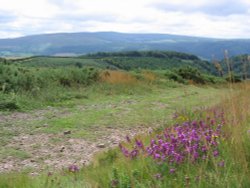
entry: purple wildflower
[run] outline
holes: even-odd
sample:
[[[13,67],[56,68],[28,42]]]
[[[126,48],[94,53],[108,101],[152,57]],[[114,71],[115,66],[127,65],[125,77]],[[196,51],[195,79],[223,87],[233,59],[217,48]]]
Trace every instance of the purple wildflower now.
[[[140,152],[136,149],[132,150],[130,153],[130,157],[133,158],[137,157],[137,156],[139,153]]]
[[[141,141],[137,139],[134,141],[136,142],[136,146],[139,148],[144,148],[144,146],[142,142],[143,141]]]
[[[223,120],[221,120],[215,117],[215,119],[211,119],[209,118],[204,121],[202,120],[188,121],[181,123],[176,124],[171,127],[165,129],[162,134],[156,135],[156,138],[151,140],[149,145],[144,148],[143,141],[135,139],[135,148],[131,151],[128,150],[120,144],[119,146],[121,150],[126,157],[134,158],[141,154],[152,157],[156,162],[160,164],[165,163],[176,165],[180,165],[189,159],[193,162],[195,162],[199,159],[206,160],[211,156],[207,154],[210,153],[215,157],[219,156],[218,146],[219,144],[218,139],[222,137],[221,128],[224,123],[220,122]]]
[[[170,175],[171,174],[175,173],[176,169],[172,168],[169,170]]]
[[[154,175],[155,179],[157,179],[158,180],[162,178],[162,175],[159,173],[158,173]]]
[[[213,153],[213,156],[216,157],[219,155],[218,149],[217,151],[216,149]]]
[[[225,164],[224,159],[222,162],[221,160],[218,164],[219,167],[224,167]]]
[[[77,165],[70,165],[68,169],[69,171],[70,172],[75,173],[79,171],[79,169]]]
[[[155,153],[154,156],[155,159],[160,159],[161,157],[161,155],[157,153]]]

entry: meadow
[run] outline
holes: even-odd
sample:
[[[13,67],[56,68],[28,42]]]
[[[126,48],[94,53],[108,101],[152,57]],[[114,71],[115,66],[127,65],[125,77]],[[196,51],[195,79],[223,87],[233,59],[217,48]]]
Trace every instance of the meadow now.
[[[50,60],[55,63],[52,67],[39,63],[36,57],[36,63],[29,60],[3,62],[0,66],[1,75],[0,128],[1,143],[0,156],[0,187],[7,188],[46,187],[115,187],[119,188],[132,187],[249,187],[250,150],[249,97],[250,84],[247,80],[240,83],[228,83],[225,79],[210,75],[197,68],[183,67],[166,70],[162,68],[138,70],[134,68],[129,71],[110,67],[111,64],[96,67],[80,65],[78,61],[67,64],[70,60],[64,59],[66,65]],[[106,59],[101,62],[110,62]],[[99,59],[95,61],[101,64]],[[83,58],[84,62],[89,61]]]

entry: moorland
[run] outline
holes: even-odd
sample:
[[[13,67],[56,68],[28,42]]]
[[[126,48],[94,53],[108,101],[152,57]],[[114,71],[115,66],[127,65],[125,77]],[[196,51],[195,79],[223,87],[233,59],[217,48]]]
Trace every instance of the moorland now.
[[[250,165],[250,126],[249,121],[250,105],[249,96],[250,84],[248,80],[250,72],[249,67],[249,59],[247,55],[227,57],[220,61],[208,61],[191,54],[169,51],[130,51],[126,52],[102,52],[72,57],[36,56],[21,58],[0,58],[0,187],[16,187],[20,188],[33,187],[140,187],[249,187]]]

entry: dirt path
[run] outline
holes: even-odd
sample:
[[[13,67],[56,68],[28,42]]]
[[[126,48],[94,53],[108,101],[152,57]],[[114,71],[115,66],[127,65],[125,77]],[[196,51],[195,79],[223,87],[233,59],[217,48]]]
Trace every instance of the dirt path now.
[[[1,162],[0,167],[0,172],[12,171],[13,170],[17,171],[29,168],[33,170],[32,174],[36,174],[46,169],[46,168],[54,170],[55,169],[67,168],[69,165],[74,164],[78,165],[80,167],[88,164],[91,160],[93,155],[96,153],[118,145],[128,135],[132,137],[138,134],[147,132],[147,129],[143,127],[137,127],[139,128],[127,129],[115,129],[111,128],[104,130],[99,130],[99,132],[105,132],[105,135],[97,139],[93,142],[83,139],[70,138],[70,134],[66,135],[60,134],[52,134],[30,135],[21,135],[14,137],[10,143],[5,148],[16,148],[16,150],[25,151],[31,155],[28,158],[23,160],[15,157],[8,157]],[[51,140],[58,140],[52,144]]]
[[[92,140],[81,138],[71,138],[71,131],[52,134],[46,134],[44,133],[40,134],[34,133],[33,135],[29,133],[29,129],[25,131],[25,126],[35,120],[43,120],[49,118],[55,118],[69,116],[71,115],[70,109],[64,108],[59,109],[50,107],[44,110],[39,110],[29,113],[14,112],[14,113],[7,115],[0,115],[0,124],[6,129],[17,132],[16,136],[12,137],[4,147],[7,150],[11,149],[13,156],[9,155],[0,160],[0,172],[15,171],[20,171],[26,169],[33,169],[31,174],[35,175],[44,170],[52,170],[66,168],[70,165],[75,164],[80,167],[89,164],[94,154],[107,149],[118,145],[128,135],[132,137],[138,134],[147,132],[147,127],[122,128],[104,127],[96,129],[93,133],[95,135],[101,135]],[[88,110],[111,108],[115,107],[117,105],[131,105],[136,103],[136,101],[129,100],[127,101],[122,101],[118,104],[101,104],[99,105],[77,106],[76,109],[81,111]]]
[[[153,95],[149,94],[144,96],[130,96],[125,99],[118,100],[118,98],[109,98],[104,101],[88,101],[88,103],[72,107],[49,107],[43,110],[38,110],[27,113],[16,112],[11,114],[0,114],[0,172],[15,171],[20,171],[26,169],[30,169],[34,175],[47,169],[50,170],[65,168],[74,163],[80,167],[89,163],[95,153],[118,145],[128,135],[132,137],[138,134],[148,132],[150,126],[158,127],[167,121],[176,108],[176,106],[183,107],[181,106],[198,107],[203,102],[211,101],[219,95],[220,91],[214,90],[209,94],[207,94],[207,89],[199,89],[184,93],[182,89],[176,91],[174,90],[161,92]]]

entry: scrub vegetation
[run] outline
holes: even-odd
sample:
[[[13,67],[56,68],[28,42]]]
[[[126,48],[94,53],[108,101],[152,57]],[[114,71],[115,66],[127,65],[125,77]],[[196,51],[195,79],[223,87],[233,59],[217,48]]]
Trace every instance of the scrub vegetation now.
[[[250,181],[250,119],[249,80],[241,75],[238,82],[232,73],[220,75],[217,67],[192,55],[172,52],[128,52],[124,53],[100,53],[77,57],[64,58],[52,57],[35,57],[20,59],[0,59],[0,168],[0,187],[6,188],[81,187],[112,187],[116,188],[141,187],[250,187]]]

